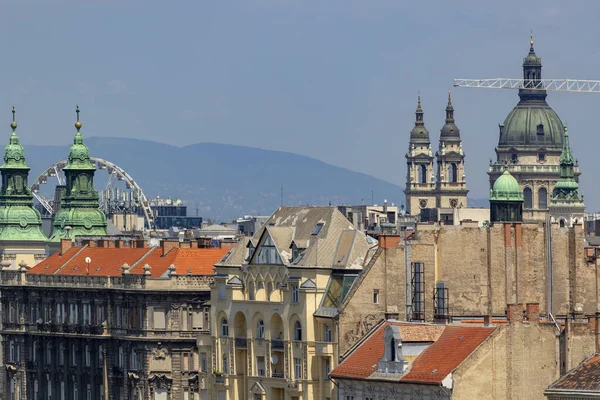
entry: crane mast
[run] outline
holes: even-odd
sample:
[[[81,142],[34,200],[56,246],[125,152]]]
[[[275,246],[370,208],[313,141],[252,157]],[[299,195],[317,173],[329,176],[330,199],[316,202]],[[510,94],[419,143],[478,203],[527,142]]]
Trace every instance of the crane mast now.
[[[566,92],[593,93],[600,93],[600,80],[585,80],[563,79],[543,79],[533,80],[502,78],[493,78],[489,79],[454,79],[453,87],[479,88],[496,89],[516,89],[539,90]]]

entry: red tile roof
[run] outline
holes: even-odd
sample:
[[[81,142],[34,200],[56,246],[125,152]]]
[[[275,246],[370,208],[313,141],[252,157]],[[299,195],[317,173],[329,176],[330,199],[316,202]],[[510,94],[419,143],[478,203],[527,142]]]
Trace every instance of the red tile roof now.
[[[496,328],[489,328],[465,326],[450,326],[386,322],[369,337],[347,358],[331,372],[331,377],[367,379],[378,369],[378,363],[384,353],[384,345],[383,336],[386,326],[394,325],[399,328],[403,342],[434,342],[417,356],[409,367],[409,372],[402,376],[398,381],[432,383],[439,383],[478,347]]]
[[[550,391],[555,390],[566,390],[570,392],[575,391],[600,392],[600,354],[597,353],[584,361],[550,386],[548,390]]]
[[[202,248],[190,249],[174,248],[162,257],[162,249],[158,248],[131,270],[131,274],[141,274],[144,272],[143,267],[146,263],[151,267],[150,271],[152,277],[159,277],[172,265],[176,265],[176,273],[182,275],[190,274],[197,275],[210,275],[214,274],[213,266],[230,250],[218,248]]]
[[[144,274],[143,266],[147,264],[151,266],[150,273],[153,278],[160,277],[172,264],[176,266],[176,274],[213,275],[213,265],[227,253],[228,249],[186,249],[174,248],[163,257],[161,248],[154,247],[148,248],[128,248],[72,247],[63,254],[55,253],[29,270],[28,274],[90,275],[101,276],[121,276],[123,270],[122,266],[126,264],[134,267],[130,270],[130,274]],[[89,268],[85,260],[88,256],[91,260]]]

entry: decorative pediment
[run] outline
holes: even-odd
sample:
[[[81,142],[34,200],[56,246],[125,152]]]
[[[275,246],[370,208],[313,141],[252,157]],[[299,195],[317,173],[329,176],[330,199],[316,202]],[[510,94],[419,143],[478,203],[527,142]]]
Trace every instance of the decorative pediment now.
[[[305,289],[315,289],[317,288],[316,284],[312,279],[308,278],[300,285],[300,288]]]
[[[227,281],[227,285],[232,286],[238,286],[242,287],[243,286],[243,282],[242,281],[238,276],[235,276],[233,277]]]
[[[266,390],[262,384],[260,383],[262,382],[255,382],[252,387],[251,386],[250,392],[255,395],[262,395],[266,394]]]
[[[153,387],[158,388],[165,388],[169,389],[172,384],[172,377],[166,374],[152,374],[148,379],[148,381]]]

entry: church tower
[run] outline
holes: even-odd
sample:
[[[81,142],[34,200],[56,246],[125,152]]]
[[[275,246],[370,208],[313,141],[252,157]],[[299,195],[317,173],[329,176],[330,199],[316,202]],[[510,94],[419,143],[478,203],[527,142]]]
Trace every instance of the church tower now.
[[[542,84],[542,59],[535,54],[533,38],[530,36],[530,49],[522,64],[524,85],[519,90],[519,102],[508,115],[503,124],[499,124],[499,138],[496,150],[497,161],[491,162],[488,170],[490,189],[498,178],[507,169],[517,181],[523,193],[523,220],[544,220],[549,210],[549,204],[557,182],[561,179],[560,166],[560,159],[563,146],[564,126],[559,117],[546,101],[547,93]],[[579,175],[578,165],[573,166],[573,179],[577,183]]]
[[[16,133],[17,125],[15,118],[15,111],[13,107],[13,120],[11,124],[12,132],[8,144],[5,149],[3,164],[0,167],[2,182],[0,190],[0,250],[3,267],[14,269],[30,267],[35,265],[46,257],[46,251],[45,247],[47,239],[42,230],[41,214],[33,206],[33,196],[28,184],[28,175],[30,168],[26,165],[24,150]]]
[[[107,223],[105,215],[99,208],[99,196],[93,185],[93,179],[96,168],[90,160],[89,150],[83,141],[83,137],[80,131],[82,124],[79,120],[79,107],[76,108],[77,120],[75,124],[77,131],[68,156],[67,164],[63,169],[66,179],[66,187],[64,201],[54,219],[52,235],[48,241],[53,242],[59,242],[63,238],[73,239],[77,236],[107,236]]]
[[[573,158],[569,142],[569,137],[566,125],[564,131],[563,146],[560,158],[560,172],[561,176],[555,186],[553,195],[550,202],[549,211],[552,222],[559,222],[560,226],[566,226],[571,227],[574,225],[583,223],[585,207],[582,196],[580,196],[578,191],[579,187],[574,178],[576,163]]]
[[[407,165],[407,178],[405,190],[407,212],[411,215],[420,215],[420,209],[436,207],[435,185],[433,157],[428,130],[424,127],[423,112],[419,93],[418,100],[418,105],[416,111],[416,119],[414,128],[410,132],[409,149],[406,155]]]
[[[454,115],[454,109],[451,100],[450,90],[448,93],[448,103],[446,109],[446,115],[445,124],[442,128],[440,134],[439,149],[436,154],[437,162],[437,175],[436,184],[437,208],[458,208],[467,207],[467,194],[466,179],[464,161],[465,157],[462,146],[462,142],[459,129],[455,124]]]

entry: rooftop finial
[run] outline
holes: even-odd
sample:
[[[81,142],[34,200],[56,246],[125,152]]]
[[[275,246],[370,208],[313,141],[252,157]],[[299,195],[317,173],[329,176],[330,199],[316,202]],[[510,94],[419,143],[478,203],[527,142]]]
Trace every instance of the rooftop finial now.
[[[16,131],[17,125],[15,118],[15,115],[16,111],[14,106],[13,105],[12,112],[12,121],[10,125],[14,133],[15,129]]]
[[[533,34],[531,30],[530,33],[530,52],[534,52],[533,46],[534,46]]]
[[[75,125],[75,126],[78,132],[81,129],[82,125],[82,124],[79,117],[80,111],[78,106],[76,106],[76,111],[77,119]]]
[[[418,107],[422,106],[421,105],[420,91],[418,91]]]

